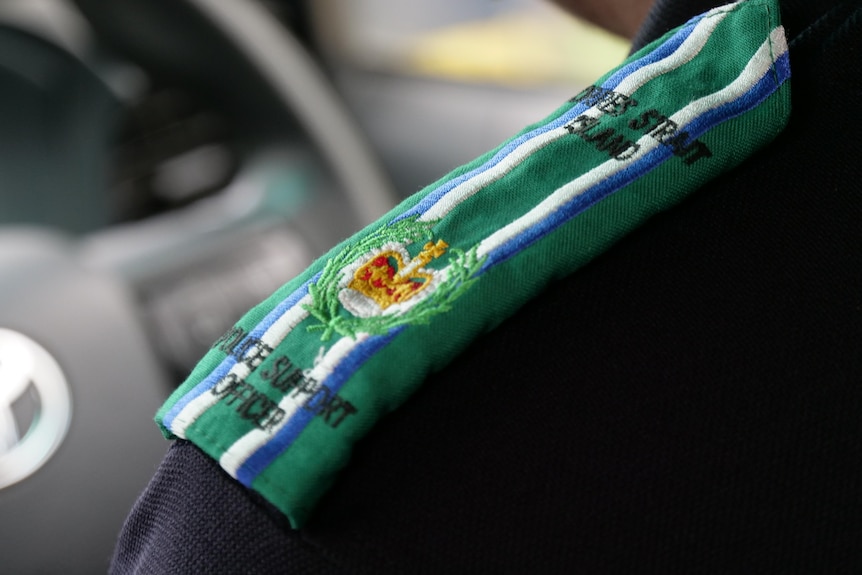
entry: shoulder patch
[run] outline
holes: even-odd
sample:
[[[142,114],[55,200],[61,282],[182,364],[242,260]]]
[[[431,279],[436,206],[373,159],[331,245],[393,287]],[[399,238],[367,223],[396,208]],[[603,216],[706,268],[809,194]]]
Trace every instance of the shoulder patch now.
[[[778,19],[778,0],[749,0],[706,12],[640,51],[542,121],[402,203],[382,219],[335,248],[253,310],[215,344],[186,381],[155,416],[166,436],[190,439],[244,485],[259,492],[299,527],[349,458],[352,446],[386,413],[396,408],[420,386],[428,373],[446,365],[474,339],[503,321],[555,279],[572,273],[657,212],[668,209],[710,179],[731,168],[771,140],[786,126],[790,106],[787,43]]]

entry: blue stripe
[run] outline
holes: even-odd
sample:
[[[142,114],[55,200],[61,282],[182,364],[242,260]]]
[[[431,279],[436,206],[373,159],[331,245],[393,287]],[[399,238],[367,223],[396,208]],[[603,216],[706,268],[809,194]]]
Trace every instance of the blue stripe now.
[[[518,147],[531,139],[563,126],[587,110],[588,106],[582,103],[578,103],[556,119],[511,141],[480,167],[446,182],[430,193],[412,208],[392,220],[392,223],[414,216],[418,216],[426,212],[451,191],[462,183],[495,167]],[[663,44],[645,56],[621,68],[607,79],[601,86],[609,90],[615,89],[624,79],[645,66],[655,63],[673,54],[690,35],[703,15],[690,21]]]
[[[171,430],[173,422],[179,413],[192,401],[209,390],[227,374],[237,361],[234,356],[228,355],[210,374],[176,402],[163,418],[162,423],[167,429]],[[242,344],[250,339],[255,340],[259,339],[270,326],[307,294],[310,283],[317,281],[320,275],[319,273],[306,282],[266,315],[262,321],[242,340]]]
[[[393,222],[423,213],[429,209],[450,191],[465,181],[494,167],[519,146],[530,139],[563,126],[587,109],[586,105],[579,103],[557,119],[510,142],[485,164],[459,177],[449,181],[430,193],[412,209],[395,218]],[[614,89],[627,77],[641,68],[661,60],[673,54],[690,35],[703,15],[690,21],[663,44],[651,52],[621,68],[611,75],[602,86],[607,89]],[[234,358],[228,357],[206,378],[175,403],[162,420],[168,430],[176,416],[189,403],[207,391],[223,377],[236,362]],[[249,337],[258,337],[285,312],[307,293],[309,281],[300,288],[270,312]],[[315,282],[320,277],[319,273],[310,281]]]
[[[288,311],[294,307],[299,301],[308,294],[309,287],[312,283],[316,283],[323,273],[318,271],[315,275],[303,284],[270,312],[258,325],[252,333],[256,337],[260,337],[279,319]]]
[[[236,478],[249,488],[258,475],[291,446],[312,420],[315,414],[300,408],[274,437],[252,454],[238,470]],[[396,221],[426,212],[448,192],[465,181],[496,165],[521,144],[536,136],[564,125],[588,108],[584,104],[579,104],[557,119],[512,141],[481,167],[450,181],[431,193],[418,204],[392,221]],[[323,384],[336,393],[365,362],[393,339],[405,327],[401,327],[384,336],[372,337],[352,351]],[[602,86],[608,89],[614,89],[628,76],[643,67],[663,59],[674,53],[690,34],[702,16],[692,20],[653,52],[617,71]],[[672,152],[665,146],[661,146],[643,160],[625,172],[630,181],[639,177],[663,161],[660,155],[669,156]],[[566,219],[573,217],[588,207],[624,184],[620,184],[601,195],[601,190],[592,190],[569,203],[566,207],[580,200],[585,205]],[[512,245],[518,250],[524,248],[563,223],[562,221],[537,237],[520,247],[518,242],[524,234],[501,247]],[[489,266],[487,262],[479,273],[484,273]],[[588,195],[600,196],[589,202]],[[498,261],[502,263],[516,251]],[[489,255],[489,259],[500,250],[499,248]],[[635,171],[642,164],[644,169]]]
[[[487,254],[487,259],[479,273],[480,274],[516,255],[563,224],[582,213],[591,206],[657,167],[672,156],[672,150],[667,146],[661,145],[633,165],[604,180],[551,213],[548,217]],[[754,108],[777,90],[780,85],[790,76],[789,59],[785,52],[775,63],[772,73],[767,72],[750,90],[738,98],[712,110],[708,111],[691,121],[685,128],[691,137],[697,138],[717,125],[742,114]]]
[[[249,488],[258,475],[264,470],[282,453],[289,448],[315,417],[315,413],[300,407],[285,425],[269,441],[250,456],[237,471],[236,479]],[[352,350],[322,383],[333,393],[338,393],[351,376],[367,361],[392,341],[406,326],[402,326],[394,329],[384,336],[372,336]]]
[[[236,359],[232,356],[228,356],[203,380],[199,383],[191,390],[179,399],[165,415],[162,421],[164,427],[173,432],[172,426],[175,419],[184,408],[192,401],[207,391],[225,376],[236,363]]]

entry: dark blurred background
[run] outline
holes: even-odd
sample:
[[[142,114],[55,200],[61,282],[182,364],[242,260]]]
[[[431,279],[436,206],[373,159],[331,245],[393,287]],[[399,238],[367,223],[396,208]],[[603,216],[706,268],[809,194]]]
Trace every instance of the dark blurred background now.
[[[155,410],[207,349],[239,316],[309,264],[311,260],[412,193],[546,115],[626,55],[627,45],[536,0],[0,0],[0,573],[88,573],[104,571],[123,518],[167,448],[151,419]]]

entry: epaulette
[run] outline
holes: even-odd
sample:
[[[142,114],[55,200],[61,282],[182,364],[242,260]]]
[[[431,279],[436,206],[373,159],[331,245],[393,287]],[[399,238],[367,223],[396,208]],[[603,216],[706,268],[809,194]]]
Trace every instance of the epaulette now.
[[[656,213],[668,209],[709,180],[730,169],[776,137],[788,121],[790,105],[788,52],[776,0],[748,0],[709,11],[642,49],[543,120],[403,202],[377,222],[343,242],[245,316],[217,342],[156,415],[165,436],[187,438],[220,463],[222,469],[284,511],[293,526],[300,527],[350,457],[352,447],[386,414],[407,400],[432,371],[441,369],[478,337],[498,325],[555,279],[571,274]]]

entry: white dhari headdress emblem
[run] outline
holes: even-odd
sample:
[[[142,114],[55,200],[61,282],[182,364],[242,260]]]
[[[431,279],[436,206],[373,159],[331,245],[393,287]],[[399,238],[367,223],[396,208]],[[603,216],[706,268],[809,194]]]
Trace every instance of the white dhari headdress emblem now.
[[[362,260],[355,265],[346,267],[344,276],[351,279],[339,293],[339,299],[344,307],[355,316],[365,318],[383,314],[401,313],[422,299],[423,292],[430,294],[443,275],[443,271],[425,269],[424,266],[444,254],[449,245],[441,239],[435,243],[427,242],[422,250],[413,260],[403,245],[395,243],[388,243],[369,254],[370,258],[366,261]]]
[[[305,307],[319,322],[308,329],[323,331],[322,340],[328,340],[334,332],[346,336],[355,337],[357,333],[385,334],[392,328],[411,323],[427,323],[431,316],[450,310],[453,301],[462,295],[474,282],[483,262],[475,257],[475,247],[467,251],[452,248],[442,239],[433,240],[431,228],[435,222],[420,222],[414,216],[378,229],[340,252],[326,263],[319,279],[308,288],[313,302]],[[412,258],[407,249],[410,244],[427,239],[422,250]],[[434,268],[426,267],[436,260],[447,264]]]

